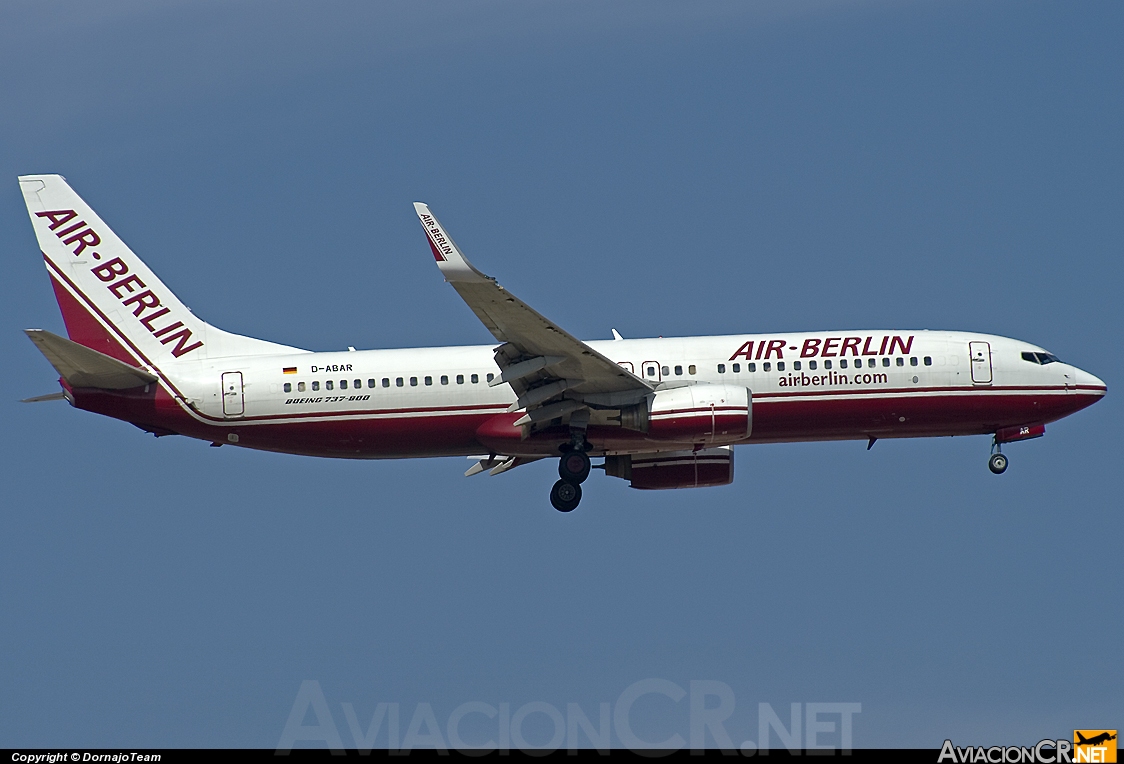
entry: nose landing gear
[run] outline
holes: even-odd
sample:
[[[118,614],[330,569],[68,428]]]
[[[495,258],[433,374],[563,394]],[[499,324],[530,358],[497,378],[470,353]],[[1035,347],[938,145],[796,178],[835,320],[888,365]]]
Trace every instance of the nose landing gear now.
[[[1008,468],[1008,460],[1006,456],[1001,453],[1001,447],[999,443],[993,441],[992,450],[988,463],[989,470],[994,474],[1002,474]]]

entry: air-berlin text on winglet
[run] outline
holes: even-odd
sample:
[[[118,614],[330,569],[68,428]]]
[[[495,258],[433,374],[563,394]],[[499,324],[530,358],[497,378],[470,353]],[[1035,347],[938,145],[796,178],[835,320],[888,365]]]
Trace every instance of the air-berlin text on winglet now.
[[[849,354],[855,356],[871,356],[894,355],[896,350],[903,355],[908,355],[911,350],[915,335],[910,335],[905,339],[896,335],[883,335],[879,342],[874,336],[811,338],[804,340],[799,357],[804,358],[819,357],[823,358],[842,357]],[[732,361],[742,358],[746,360],[768,360],[775,358],[783,361],[783,350],[797,351],[798,347],[788,345],[788,341],[783,339],[773,339],[756,341],[747,341],[742,344],[728,360]]]
[[[114,258],[90,270],[101,282],[108,284],[107,288],[122,305],[131,309],[132,313],[147,330],[164,345],[176,342],[170,353],[177,358],[203,346],[202,340],[187,344],[193,333],[181,321],[177,321],[158,327],[153,323],[171,312],[140,278],[130,273],[128,265],[119,258]],[[101,244],[102,238],[83,220],[58,230],[79,216],[73,209],[35,212],[36,217],[50,221],[49,229],[66,245],[74,245],[73,254],[79,257],[86,248],[92,248]],[[91,251],[92,258],[98,262],[102,256],[96,251]]]
[[[425,213],[421,213],[421,218],[429,237],[434,256],[439,262],[443,262],[447,260],[446,256],[452,254],[453,248],[441,231],[434,218],[430,215]]]

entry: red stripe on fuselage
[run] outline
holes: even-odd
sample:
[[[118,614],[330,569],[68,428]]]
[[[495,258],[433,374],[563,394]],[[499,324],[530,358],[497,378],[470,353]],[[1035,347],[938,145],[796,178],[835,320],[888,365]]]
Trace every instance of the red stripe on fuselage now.
[[[465,455],[491,449],[500,453],[553,454],[569,436],[565,428],[538,432],[522,441],[517,427],[492,427],[491,423],[519,417],[519,413],[501,415],[483,408],[384,410],[382,415],[361,415],[338,411],[317,420],[251,421],[230,420],[217,427],[189,416],[172,402],[146,396],[80,389],[74,391],[76,406],[128,421],[157,425],[193,437],[224,442],[230,432],[238,435],[240,446],[312,455],[380,458]],[[1100,400],[1100,394],[987,395],[938,395],[922,397],[775,401],[754,406],[752,437],[738,443],[774,442],[988,434],[1002,427],[1052,422]],[[643,433],[612,427],[592,426],[587,437],[597,450],[654,450],[669,445],[646,437]],[[480,440],[476,431],[487,424],[492,436]]]

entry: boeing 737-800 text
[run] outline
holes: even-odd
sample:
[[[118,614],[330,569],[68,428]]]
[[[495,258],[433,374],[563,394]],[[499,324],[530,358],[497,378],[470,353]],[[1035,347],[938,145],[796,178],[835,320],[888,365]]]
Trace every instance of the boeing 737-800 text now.
[[[223,445],[325,457],[357,458],[472,457],[467,476],[487,470],[494,475],[535,460],[557,457],[560,476],[549,497],[561,512],[576,508],[594,456],[604,458],[603,471],[644,490],[713,486],[733,482],[733,446],[752,443],[970,435],[993,434],[989,468],[999,474],[1008,466],[1001,445],[1044,435],[1045,425],[1090,405],[1106,393],[1104,382],[1029,343],[991,335],[940,331],[841,331],[650,339],[578,340],[473,267],[425,204],[414,205],[439,270],[499,343],[479,346],[328,352],[313,352],[228,333],[196,318],[58,174],[20,177],[21,188],[70,339],[38,329],[26,332],[59,373],[62,392],[30,400],[65,398],[71,405],[131,423],[158,436],[180,434]]]

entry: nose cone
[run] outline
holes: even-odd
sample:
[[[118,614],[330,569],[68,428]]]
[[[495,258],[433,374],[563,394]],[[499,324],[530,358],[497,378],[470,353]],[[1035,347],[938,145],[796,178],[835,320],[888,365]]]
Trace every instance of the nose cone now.
[[[1106,394],[1107,390],[1106,384],[1099,378],[1083,370],[1075,368],[1075,377],[1078,394],[1098,396],[1098,398]]]

